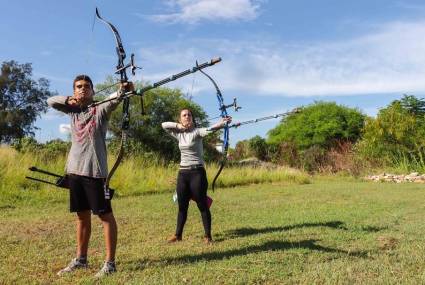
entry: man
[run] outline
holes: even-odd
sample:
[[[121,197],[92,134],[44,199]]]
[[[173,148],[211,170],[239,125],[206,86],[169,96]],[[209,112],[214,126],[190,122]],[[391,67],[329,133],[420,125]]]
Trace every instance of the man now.
[[[108,174],[106,145],[105,140],[108,122],[111,113],[118,105],[120,101],[118,96],[121,92],[113,94],[109,97],[117,99],[94,107],[88,107],[93,101],[94,91],[91,79],[86,75],[78,75],[73,82],[73,97],[59,96],[53,96],[48,99],[48,105],[71,116],[71,130],[72,144],[67,158],[66,171],[69,179],[70,197],[70,212],[76,212],[77,249],[76,256],[67,267],[60,270],[57,274],[62,275],[78,269],[87,268],[88,264],[87,254],[89,241],[91,233],[91,212],[99,217],[103,225],[106,250],[106,257],[104,265],[96,275],[98,277],[116,272],[115,257],[117,238],[117,225],[111,207],[111,201],[105,198],[104,186],[105,180]],[[120,87],[129,90],[134,90],[131,82]]]

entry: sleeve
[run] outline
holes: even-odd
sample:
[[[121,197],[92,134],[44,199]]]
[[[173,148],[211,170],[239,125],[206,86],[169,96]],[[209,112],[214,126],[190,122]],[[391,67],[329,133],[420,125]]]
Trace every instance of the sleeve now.
[[[175,138],[178,139],[177,132],[178,134],[177,123],[173,122],[163,122],[162,124],[162,128],[169,134]]]
[[[108,102],[98,105],[99,111],[102,117],[104,117],[109,118],[111,114],[117,107],[121,101],[122,100],[116,99],[115,99]],[[114,92],[108,96],[108,99],[118,98],[118,92]]]
[[[53,96],[47,99],[47,101],[48,105],[53,108],[64,113],[68,113],[67,114],[71,112],[72,108],[71,106],[67,105],[67,101],[69,97],[65,96]]]
[[[200,137],[204,137],[213,132],[215,131],[209,128],[199,128],[197,129],[198,133],[198,134]]]

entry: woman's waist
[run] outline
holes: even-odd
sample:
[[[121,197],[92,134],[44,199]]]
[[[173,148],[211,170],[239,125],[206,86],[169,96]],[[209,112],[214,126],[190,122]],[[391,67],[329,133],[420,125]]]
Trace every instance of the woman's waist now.
[[[193,170],[202,169],[204,168],[204,164],[198,163],[198,164],[182,165],[179,166],[179,169],[182,170]]]

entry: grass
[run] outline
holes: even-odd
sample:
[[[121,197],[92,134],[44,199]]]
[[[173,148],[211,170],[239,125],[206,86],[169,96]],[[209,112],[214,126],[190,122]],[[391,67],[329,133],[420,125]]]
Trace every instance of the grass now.
[[[198,211],[192,203],[183,241],[172,245],[165,244],[165,239],[173,233],[175,225],[176,207],[172,202],[170,193],[160,193],[153,195],[119,197],[113,201],[115,214],[119,225],[118,265],[119,273],[98,282],[102,284],[289,284],[353,284],[416,284],[425,282],[425,225],[423,221],[425,213],[423,184],[391,184],[364,182],[353,179],[325,177],[315,177],[310,185],[282,182],[219,189],[214,193],[210,193],[214,200],[212,208],[214,245],[206,246],[201,242],[202,228]],[[59,279],[55,276],[56,271],[68,263],[74,252],[74,216],[67,213],[66,192],[57,192],[62,198],[57,203],[33,204],[20,204],[15,208],[3,208],[0,214],[0,284],[48,284],[52,283],[69,284],[91,284],[96,281],[91,277],[100,267],[104,256],[102,230],[98,221],[94,220],[92,238],[90,246],[90,268]]]
[[[33,166],[59,174],[64,174],[65,157],[53,158],[36,155],[29,153],[23,154],[17,152],[10,148],[0,147],[0,209],[20,205],[29,205],[35,203],[41,205],[67,201],[63,194],[63,190],[55,187],[24,179],[27,175],[45,180],[47,176],[29,172],[28,167]],[[169,193],[174,192],[178,165],[173,164],[166,166],[153,164],[148,161],[135,157],[131,157],[123,161],[118,168],[111,182],[111,187],[117,190],[115,195],[122,197],[135,196],[156,193]],[[268,182],[287,182],[303,184],[310,183],[310,176],[300,171],[284,167],[274,169],[260,168],[251,168],[225,167],[217,181],[217,187],[229,187]],[[211,182],[218,169],[218,165],[212,164],[207,166],[208,177]],[[115,157],[109,155],[109,166],[113,165]],[[33,195],[36,189],[38,195]]]

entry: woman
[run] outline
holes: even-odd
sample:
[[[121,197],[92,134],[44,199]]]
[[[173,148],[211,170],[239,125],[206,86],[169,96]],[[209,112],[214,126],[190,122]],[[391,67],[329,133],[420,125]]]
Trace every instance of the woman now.
[[[168,133],[178,140],[181,154],[180,168],[178,173],[177,182],[177,198],[179,208],[177,218],[177,223],[175,235],[168,239],[170,243],[182,240],[183,229],[186,221],[190,198],[196,201],[199,211],[200,209],[205,234],[204,238],[204,242],[209,245],[212,241],[211,230],[211,214],[208,205],[207,195],[208,183],[203,158],[203,151],[202,138],[208,134],[225,126],[225,124],[231,122],[231,117],[223,118],[221,121],[209,128],[196,128],[194,124],[192,112],[188,109],[181,109],[180,114],[179,123],[171,122],[166,122],[162,123],[162,128]]]

